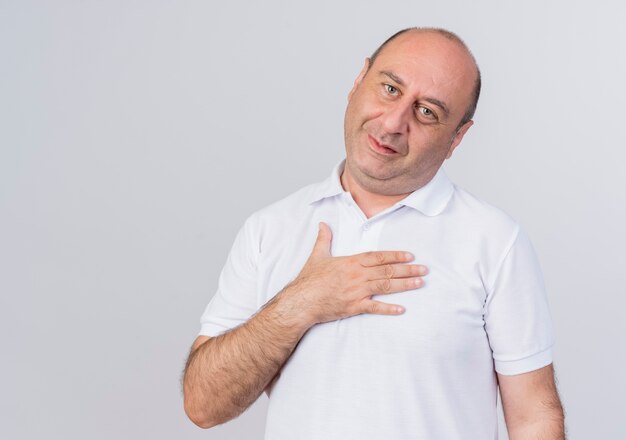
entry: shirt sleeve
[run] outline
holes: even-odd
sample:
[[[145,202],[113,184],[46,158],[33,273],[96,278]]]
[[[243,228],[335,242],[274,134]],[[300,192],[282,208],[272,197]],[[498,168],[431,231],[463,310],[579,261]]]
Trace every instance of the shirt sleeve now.
[[[201,329],[199,335],[217,336],[247,321],[257,310],[257,267],[259,252],[258,248],[255,244],[253,229],[253,218],[248,218],[238,233],[219,277],[217,291],[207,306],[201,318]]]
[[[495,369],[500,374],[513,375],[532,371],[550,364],[552,360],[552,347],[554,343],[553,328],[543,278],[538,259],[529,239],[523,230],[518,227],[516,234],[499,267],[485,304],[485,327],[493,354]]]

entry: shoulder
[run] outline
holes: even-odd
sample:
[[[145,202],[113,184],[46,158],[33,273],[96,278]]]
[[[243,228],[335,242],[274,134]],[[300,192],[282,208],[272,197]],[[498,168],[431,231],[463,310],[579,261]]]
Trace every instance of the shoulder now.
[[[476,196],[470,192],[454,184],[455,190],[451,202],[448,208],[447,213],[453,220],[456,227],[463,231],[463,235],[478,241],[481,247],[488,247],[499,253],[505,251],[514,243],[521,231],[520,225],[508,212]]]
[[[469,226],[491,229],[493,228],[510,230],[519,228],[518,222],[508,213],[504,210],[480,198],[455,184],[455,189],[451,205],[451,208],[456,215],[469,222]]]
[[[248,233],[258,239],[264,236],[271,232],[281,231],[285,232],[294,226],[301,223],[303,218],[306,218],[310,213],[312,209],[311,203],[320,190],[322,182],[307,185],[288,195],[250,214],[246,220],[243,228],[249,231]]]
[[[501,272],[504,263],[508,260],[510,265],[514,263],[525,271],[528,276],[541,273],[538,264],[530,238],[520,223],[504,210],[485,201],[464,189],[455,186],[455,191],[451,210],[455,211],[457,215],[454,221],[463,243],[473,250],[481,275],[489,291],[493,290],[497,278]],[[511,276],[511,266],[507,273]]]
[[[284,217],[286,213],[295,214],[302,211],[306,211],[310,209],[310,205],[316,194],[317,194],[323,182],[318,182],[307,185],[259,210],[255,214],[261,217]]]

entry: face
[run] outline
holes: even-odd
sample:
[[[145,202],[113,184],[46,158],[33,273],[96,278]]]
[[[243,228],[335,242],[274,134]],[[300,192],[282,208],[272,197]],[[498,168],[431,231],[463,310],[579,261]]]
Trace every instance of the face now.
[[[449,158],[471,125],[471,121],[458,127],[471,101],[476,74],[476,69],[471,58],[458,44],[438,34],[415,31],[408,31],[390,42],[380,53],[371,67],[368,59],[350,93],[345,117],[346,171],[350,179],[369,192],[386,195],[408,194],[429,182],[445,159]]]

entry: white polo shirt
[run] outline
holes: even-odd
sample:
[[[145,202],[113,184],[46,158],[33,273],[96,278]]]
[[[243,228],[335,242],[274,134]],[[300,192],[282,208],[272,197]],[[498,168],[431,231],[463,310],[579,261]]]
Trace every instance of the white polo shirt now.
[[[553,331],[540,268],[528,237],[508,215],[455,186],[441,169],[428,184],[369,220],[339,183],[344,161],[340,162],[326,181],[308,186],[250,216],[238,234],[219,279],[218,289],[201,318],[201,335],[216,336],[242,323],[298,275],[314,245],[320,220],[326,222],[333,231],[332,254],[338,257],[373,250],[405,250],[415,254],[415,262],[429,267],[423,288],[394,294],[374,296],[380,300],[406,307],[403,316],[360,315],[313,326],[302,338],[271,390],[265,440],[378,440],[441,439],[486,440],[497,439],[497,384],[495,372],[510,375],[534,370],[552,363]]]

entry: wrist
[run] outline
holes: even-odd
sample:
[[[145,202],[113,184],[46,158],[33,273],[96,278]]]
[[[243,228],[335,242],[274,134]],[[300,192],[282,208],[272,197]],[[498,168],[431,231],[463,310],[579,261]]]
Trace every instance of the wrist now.
[[[272,320],[284,328],[297,330],[301,337],[311,327],[317,323],[315,317],[311,312],[310,307],[306,305],[303,300],[304,292],[301,292],[299,288],[296,284],[291,283],[281,290],[267,305],[267,310],[272,316]]]

